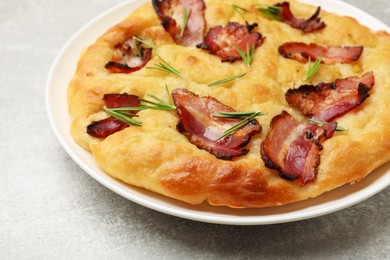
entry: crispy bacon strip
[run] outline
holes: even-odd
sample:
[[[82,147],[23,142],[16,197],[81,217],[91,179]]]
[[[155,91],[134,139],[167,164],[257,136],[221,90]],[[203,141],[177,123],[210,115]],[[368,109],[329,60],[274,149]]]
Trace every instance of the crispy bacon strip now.
[[[105,119],[97,121],[93,121],[90,125],[87,126],[87,133],[92,136],[100,138],[104,138],[116,132],[120,131],[129,126],[128,124],[117,119],[112,117],[110,117]],[[107,108],[133,107],[140,107],[140,102],[138,97],[134,95],[129,95],[126,93],[121,94],[105,94],[103,99]],[[138,113],[138,111],[128,111],[134,114]]]
[[[332,83],[321,83],[315,86],[311,85],[304,85],[296,89],[291,89],[286,92],[286,99],[290,106],[297,108],[301,111],[303,115],[312,116],[316,119],[322,121],[331,121],[355,108],[365,101],[365,99],[369,97],[369,92],[374,85],[374,76],[373,72],[367,72],[360,78],[355,76],[337,80]]]
[[[164,28],[171,36],[177,44],[185,46],[193,46],[202,41],[206,25],[204,17],[205,5],[204,0],[152,0],[152,3],[156,12],[159,17]],[[184,29],[182,27],[186,12],[188,16],[188,20]],[[184,30],[182,35],[181,34],[182,30]]]
[[[281,19],[279,20],[288,24],[294,28],[298,29],[306,33],[312,32],[318,30],[322,29],[327,25],[318,17],[319,15],[322,7],[318,7],[316,11],[310,18],[306,19],[299,18],[295,18],[290,9],[290,5],[289,2],[284,2],[274,5],[281,8],[281,12],[276,15]]]
[[[235,47],[236,47],[245,53],[248,48],[252,49],[252,46],[258,47],[262,45],[265,38],[258,32],[250,32],[258,25],[255,23],[250,26],[247,22],[245,26],[235,22],[228,22],[225,27],[220,26],[212,27],[208,32],[204,39],[204,42],[197,45],[197,47],[203,49],[208,50],[210,54],[215,54],[219,56],[223,62],[233,62],[242,59],[240,55],[237,51]]]
[[[308,121],[301,123],[295,120],[288,112],[284,111],[272,119],[269,130],[265,139],[261,145],[261,155],[266,167],[277,170],[281,177],[291,180],[299,179],[304,184],[314,181],[318,172],[318,168],[320,164],[320,152],[322,149],[321,143],[327,139],[333,136],[337,123],[329,123],[321,127]]]
[[[151,59],[152,53],[152,49],[143,47],[141,43],[137,44],[138,48],[142,54],[142,57],[139,56],[135,49],[135,45],[132,37],[128,39],[123,43],[117,44],[114,48],[114,53],[111,61],[109,61],[104,67],[112,73],[130,73],[142,69],[147,63]]]
[[[214,155],[219,159],[230,160],[236,157],[247,154],[248,150],[244,148],[249,142],[252,136],[261,132],[262,128],[257,120],[252,120],[247,124],[233,133],[219,140],[217,140],[226,130],[240,122],[241,120],[235,119],[217,118],[212,115],[222,112],[235,112],[232,108],[225,105],[211,97],[201,97],[185,89],[174,89],[172,95],[180,119],[177,125],[177,130],[187,137],[191,143],[195,144],[199,148],[205,150]]]
[[[112,117],[110,117],[99,121],[95,121],[91,123],[91,124],[87,126],[87,133],[92,136],[95,137],[100,138],[104,138],[114,133],[122,130],[128,127],[129,125],[119,120]]]
[[[343,47],[339,46],[332,46],[326,47],[322,46],[312,43],[308,44],[300,42],[288,42],[281,45],[278,49],[279,53],[286,58],[295,60],[306,63],[310,57],[312,61],[322,57],[322,63],[327,64],[346,63],[350,63],[355,61],[359,59],[363,51],[363,46],[358,46],[354,47],[346,46]]]

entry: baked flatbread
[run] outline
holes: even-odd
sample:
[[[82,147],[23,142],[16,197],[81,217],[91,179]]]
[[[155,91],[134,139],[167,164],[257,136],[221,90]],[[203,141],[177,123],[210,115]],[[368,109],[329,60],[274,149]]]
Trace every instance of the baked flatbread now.
[[[71,133],[77,143],[92,153],[97,162],[106,173],[126,183],[144,188],[192,204],[207,203],[239,208],[276,206],[312,198],[343,185],[352,184],[362,179],[375,169],[390,160],[390,114],[388,108],[390,101],[390,35],[385,31],[374,32],[358,23],[354,18],[340,16],[291,0],[287,9],[286,4],[267,0],[257,1],[253,0],[227,1],[213,0],[195,1],[163,0],[145,4],[107,31],[81,54],[77,68],[68,90],[68,103],[72,120]],[[145,106],[142,110],[131,112],[142,126],[124,124],[108,135],[95,137],[100,121],[111,117],[115,121],[120,120],[105,112],[115,93],[140,98],[132,107]],[[242,116],[228,122],[212,116],[223,111],[237,112],[260,111],[261,115],[248,119],[243,127],[219,140],[208,140],[204,131],[220,121],[225,130],[244,120]],[[212,106],[205,112],[209,124],[199,136],[187,116],[191,102]],[[349,97],[331,96],[333,89],[340,90],[347,82],[355,83],[349,107],[325,117],[322,112],[327,109],[344,106]],[[159,103],[155,96],[175,108],[169,111],[146,108],[145,100]],[[214,45],[213,41],[223,33],[238,43],[226,47]],[[163,63],[179,71],[179,75],[156,69]],[[315,44],[326,49],[318,52],[299,51],[303,44],[311,50]],[[312,76],[307,78],[308,71],[322,57],[322,63]],[[227,138],[242,138],[242,143],[226,146]],[[253,61],[248,65],[242,58],[237,48],[250,58],[253,50]],[[327,54],[346,51],[340,59]],[[289,163],[304,162],[292,171]],[[229,80],[212,86],[207,85],[224,79]],[[360,48],[360,53],[347,57],[351,50],[359,52]],[[240,36],[233,35],[232,30],[240,30]],[[343,127],[345,131],[337,131],[336,126]],[[326,125],[313,124],[313,119]],[[298,51],[290,46],[299,46]],[[110,104],[116,108],[124,106]],[[302,147],[298,139],[305,143]]]

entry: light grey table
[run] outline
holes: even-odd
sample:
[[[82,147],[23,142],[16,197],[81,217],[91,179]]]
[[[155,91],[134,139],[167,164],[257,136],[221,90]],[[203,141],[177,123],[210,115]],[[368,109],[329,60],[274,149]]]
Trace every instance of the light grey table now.
[[[0,259],[210,259],[296,258],[303,259],[390,259],[390,188],[385,189],[375,196],[353,207],[325,216],[298,222],[266,226],[229,226],[201,223],[174,217],[145,208],[119,196],[101,185],[91,178],[72,161],[62,148],[50,128],[45,109],[44,96],[46,79],[54,58],[65,43],[80,27],[105,10],[122,2],[121,0],[69,0],[65,1],[23,0],[0,0],[0,7],[0,177]],[[386,0],[367,1],[361,0],[347,0],[352,4],[370,13],[390,25],[390,3]]]

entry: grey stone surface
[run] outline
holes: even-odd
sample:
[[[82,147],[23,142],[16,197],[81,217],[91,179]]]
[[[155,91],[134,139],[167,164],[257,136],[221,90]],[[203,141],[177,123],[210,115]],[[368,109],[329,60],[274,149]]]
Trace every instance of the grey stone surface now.
[[[92,179],[72,161],[62,148],[50,128],[45,109],[44,96],[46,79],[53,60],[66,41],[85,23],[107,9],[123,1],[117,0],[70,0],[66,1],[22,0],[18,1],[0,0],[0,7],[0,112],[0,259],[252,259],[256,258],[293,259],[390,259],[390,188],[386,189],[375,196],[350,208],[325,216],[298,222],[265,226],[230,226],[201,223],[169,216],[138,205],[115,194]],[[359,0],[347,0],[352,4],[368,12],[390,25],[390,3],[386,0],[367,1]]]

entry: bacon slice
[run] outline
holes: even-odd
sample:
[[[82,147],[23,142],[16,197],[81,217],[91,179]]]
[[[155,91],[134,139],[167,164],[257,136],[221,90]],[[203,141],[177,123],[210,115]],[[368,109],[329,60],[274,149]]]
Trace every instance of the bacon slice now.
[[[110,117],[99,121],[95,121],[91,123],[91,124],[87,126],[87,133],[92,136],[95,137],[100,138],[104,138],[114,133],[122,130],[130,126],[126,123],[112,117]]]
[[[205,12],[205,4],[203,0],[152,0],[152,3],[156,12],[159,17],[164,28],[171,36],[175,42],[177,44],[185,46],[194,46],[198,43],[201,42],[204,35],[205,27],[204,10]],[[188,20],[185,29],[182,28],[186,11],[188,16]],[[180,33],[184,30],[182,34]]]
[[[111,61],[108,62],[104,67],[112,73],[130,73],[142,69],[147,63],[151,59],[152,53],[152,49],[143,47],[141,43],[138,43],[137,46],[139,50],[142,55],[141,58],[138,54],[135,49],[135,44],[133,38],[129,38],[123,43],[117,44],[114,48],[114,53]]]
[[[208,32],[204,39],[204,42],[197,45],[197,47],[203,49],[208,50],[210,54],[215,54],[219,56],[223,62],[233,62],[242,59],[240,55],[237,51],[235,47],[246,53],[247,48],[252,48],[252,46],[258,47],[262,45],[264,41],[263,36],[258,32],[250,32],[258,25],[255,23],[250,26],[247,22],[245,26],[235,22],[228,22],[225,27],[220,26],[212,27]]]
[[[107,108],[111,108],[132,107],[139,107],[140,105],[140,101],[137,95],[130,95],[126,93],[121,93],[123,94],[104,94],[103,99]],[[134,114],[138,113],[138,111],[129,111],[129,113],[133,113]]]
[[[319,15],[322,7],[318,7],[316,11],[310,18],[306,19],[299,18],[295,18],[290,9],[290,5],[289,2],[284,2],[274,5],[281,8],[281,12],[277,14],[276,15],[281,19],[279,20],[288,24],[294,28],[298,29],[306,33],[312,32],[318,30],[322,29],[327,25],[318,17]]]
[[[113,117],[110,117],[105,119],[97,121],[93,121],[90,125],[87,126],[87,133],[92,136],[99,138],[104,138],[116,132],[120,131],[129,126],[128,124],[117,119]],[[129,95],[126,93],[121,94],[105,94],[103,99],[107,108],[133,107],[140,107],[140,102],[138,97],[134,95]],[[138,113],[138,111],[128,111],[134,114]]]
[[[321,83],[315,86],[311,85],[304,85],[296,89],[289,89],[286,93],[286,99],[290,106],[297,108],[301,111],[303,115],[312,116],[316,119],[322,121],[331,121],[355,108],[365,101],[365,99],[369,97],[369,92],[374,85],[374,76],[373,72],[367,72],[360,78],[355,76],[337,80],[332,83]]]
[[[277,170],[281,177],[291,180],[299,179],[304,184],[314,181],[318,172],[318,168],[320,164],[320,151],[323,149],[321,143],[327,139],[332,137],[337,126],[335,122],[329,123],[323,126],[319,126],[308,121],[301,123],[295,120],[288,112],[284,111],[272,119],[269,130],[265,139],[261,145],[261,155],[266,167]]]
[[[285,43],[278,48],[279,53],[286,58],[295,60],[306,63],[310,57],[313,61],[321,57],[324,64],[349,63],[353,62],[359,59],[363,51],[363,46],[358,46],[354,47],[346,46],[343,47],[339,46],[332,46],[326,47],[322,46],[312,43],[308,44],[300,42],[289,42]]]
[[[247,154],[248,150],[244,148],[249,142],[252,136],[261,132],[262,128],[258,121],[254,119],[244,126],[233,133],[219,140],[217,140],[226,130],[240,122],[242,120],[236,119],[217,118],[212,115],[222,112],[235,112],[232,108],[225,105],[211,97],[201,97],[185,89],[174,89],[172,95],[180,119],[177,125],[177,130],[187,137],[191,143],[195,144],[199,148],[207,151],[220,159],[229,160]]]

